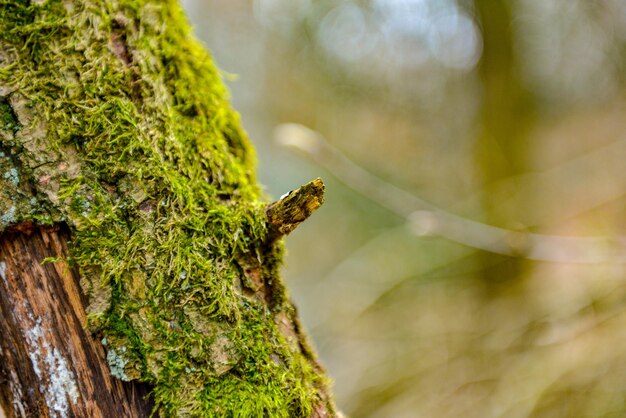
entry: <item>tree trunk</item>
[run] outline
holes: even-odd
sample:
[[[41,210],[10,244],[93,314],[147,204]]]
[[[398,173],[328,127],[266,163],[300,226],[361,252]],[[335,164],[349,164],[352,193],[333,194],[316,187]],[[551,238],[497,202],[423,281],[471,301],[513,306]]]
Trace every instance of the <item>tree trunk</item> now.
[[[98,0],[0,0],[0,363],[0,404],[7,416],[86,416],[121,417],[147,416],[153,411],[162,416],[336,416],[328,382],[302,330],[279,274],[283,237],[323,202],[323,185],[319,179],[268,206],[262,199],[254,174],[254,154],[234,112],[228,104],[225,89],[208,55],[189,34],[189,27],[179,7],[174,1]]]
[[[510,0],[476,0],[474,4],[481,24],[483,39],[483,51],[478,71],[482,85],[482,102],[479,120],[481,124],[475,150],[475,164],[478,168],[483,190],[482,206],[485,222],[509,229],[516,228],[509,222],[518,218],[519,213],[512,213],[510,208],[526,207],[528,202],[520,202],[516,205],[503,205],[502,202],[516,201],[517,197],[511,190],[497,189],[502,180],[523,174],[528,170],[529,149],[528,132],[535,114],[535,102],[531,94],[525,89],[516,52],[513,13],[514,2]],[[481,254],[484,282],[488,294],[510,289],[511,281],[523,277],[529,263],[522,258],[513,258],[485,252]]]

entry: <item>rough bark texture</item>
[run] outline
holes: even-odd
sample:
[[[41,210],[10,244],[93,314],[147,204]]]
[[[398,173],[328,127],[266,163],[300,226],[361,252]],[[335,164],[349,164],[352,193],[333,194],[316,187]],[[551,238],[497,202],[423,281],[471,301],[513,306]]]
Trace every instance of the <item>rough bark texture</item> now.
[[[301,187],[286,194],[279,200],[267,206],[266,211],[269,232],[268,237],[271,241],[272,237],[279,238],[292,232],[298,225],[304,221],[316,210],[323,204],[325,187],[321,179],[317,178],[311,182]]]
[[[60,416],[83,417],[137,417],[149,415],[152,406],[146,399],[149,389],[144,385],[126,383],[111,377],[101,342],[84,329],[86,299],[80,288],[77,271],[64,263],[41,263],[47,258],[66,258],[69,231],[54,227],[32,227],[23,231],[11,231],[0,235],[0,355],[0,380],[4,383],[0,387],[0,396],[3,405],[11,405],[7,410],[16,417],[49,417]]]
[[[23,406],[9,403],[14,378],[9,365],[28,357],[31,369],[26,381],[36,393],[24,395],[29,409],[46,408],[50,416],[63,416],[45,396],[53,375],[38,376],[36,363],[54,351],[54,338],[67,331],[67,376],[72,375],[76,384],[62,384],[53,399],[61,399],[69,417],[79,399],[89,404],[88,377],[73,366],[93,332],[105,348],[110,374],[122,380],[149,383],[156,411],[163,416],[336,416],[327,381],[302,331],[279,274],[283,246],[275,230],[275,222],[298,224],[302,219],[273,219],[270,225],[254,174],[254,155],[210,57],[190,34],[188,25],[177,2],[122,0],[46,1],[0,0],[0,231],[31,225],[66,225],[69,235],[55,235],[36,226],[31,236],[17,235],[11,243],[5,239],[1,262],[10,267],[2,298],[7,304],[3,312],[14,331],[2,335],[3,354],[8,360],[4,372],[3,406],[15,413]],[[12,254],[30,253],[31,240],[47,239],[58,251],[69,238],[68,252],[55,255],[32,273],[62,272],[67,264],[80,273],[80,287],[85,296],[88,331],[82,333],[79,291],[66,276],[45,278],[45,284],[70,300],[49,296],[46,310],[33,301],[46,287],[30,292],[28,283],[43,283],[41,276],[18,276]],[[64,315],[76,322],[69,326],[45,321]],[[321,203],[323,187],[301,201]],[[31,357],[33,342],[39,342],[40,357]],[[11,351],[19,335],[27,346]],[[93,365],[92,373],[104,376],[102,365]],[[89,348],[100,361],[102,346]],[[56,330],[39,333],[39,325]],[[34,251],[32,261],[42,255]],[[70,326],[65,332],[55,327]]]

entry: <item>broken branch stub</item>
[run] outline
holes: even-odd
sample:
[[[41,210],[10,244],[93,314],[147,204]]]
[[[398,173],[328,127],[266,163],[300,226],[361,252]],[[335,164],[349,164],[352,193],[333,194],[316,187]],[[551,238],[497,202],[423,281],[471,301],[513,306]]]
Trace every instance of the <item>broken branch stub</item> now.
[[[279,200],[268,205],[266,211],[270,240],[274,240],[291,232],[301,223],[306,220],[309,216],[323,204],[324,198],[325,186],[321,178],[318,178],[286,194]]]

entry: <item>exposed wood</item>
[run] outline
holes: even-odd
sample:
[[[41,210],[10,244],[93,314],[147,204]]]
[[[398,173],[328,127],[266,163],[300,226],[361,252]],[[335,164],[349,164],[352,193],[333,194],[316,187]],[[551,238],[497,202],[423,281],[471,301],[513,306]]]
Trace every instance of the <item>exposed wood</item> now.
[[[8,417],[141,417],[150,415],[152,406],[147,398],[148,387],[137,383],[124,383],[112,377],[108,369],[104,350],[99,340],[84,328],[86,321],[86,297],[80,290],[78,272],[63,261],[41,262],[48,257],[63,259],[68,255],[67,244],[70,238],[68,231],[61,227],[31,227],[23,231],[13,230],[0,235],[0,405]]]
[[[291,191],[280,198],[279,200],[268,205],[266,209],[266,214],[270,231],[270,240],[289,234],[323,204],[324,200],[325,186],[321,178],[318,178],[296,189]]]

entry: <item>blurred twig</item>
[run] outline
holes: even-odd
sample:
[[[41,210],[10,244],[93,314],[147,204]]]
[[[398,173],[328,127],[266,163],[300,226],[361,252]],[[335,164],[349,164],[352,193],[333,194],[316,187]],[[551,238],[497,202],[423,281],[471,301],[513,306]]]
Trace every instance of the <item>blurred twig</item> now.
[[[326,141],[319,133],[299,124],[283,124],[278,126],[275,132],[275,139],[279,144],[298,151],[316,163],[327,169],[344,184],[384,207],[407,219],[410,230],[417,236],[436,235],[475,248],[512,257],[520,257],[533,260],[566,263],[626,263],[626,237],[575,237],[548,235],[508,230],[474,221],[445,211],[396,186],[381,179],[356,164]]]

